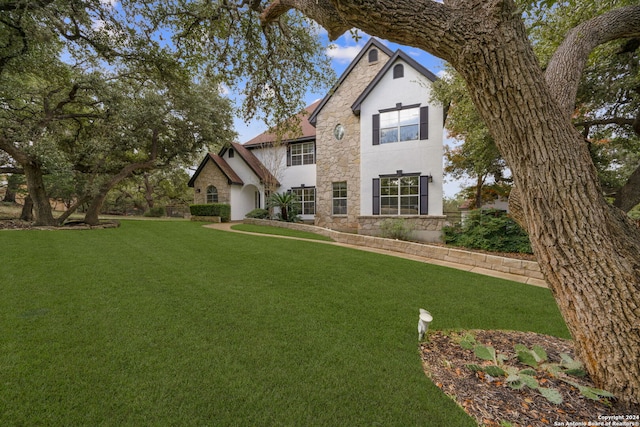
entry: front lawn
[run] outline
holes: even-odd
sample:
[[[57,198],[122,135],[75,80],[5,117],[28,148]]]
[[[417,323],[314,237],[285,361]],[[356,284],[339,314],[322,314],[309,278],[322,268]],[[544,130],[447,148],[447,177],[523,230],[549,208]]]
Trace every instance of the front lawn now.
[[[474,422],[433,384],[422,373],[416,330],[419,307],[429,309],[435,318],[431,328],[518,329],[569,337],[549,290],[387,256],[311,242],[267,238],[204,228],[192,222],[123,221],[121,228],[89,231],[0,231],[1,262],[0,271],[0,425],[147,425],[426,426],[474,426]]]

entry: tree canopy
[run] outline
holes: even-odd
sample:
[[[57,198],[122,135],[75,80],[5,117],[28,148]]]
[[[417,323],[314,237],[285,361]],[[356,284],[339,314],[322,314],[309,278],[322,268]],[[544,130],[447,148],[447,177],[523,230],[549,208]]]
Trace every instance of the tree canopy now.
[[[201,2],[159,1],[152,4],[138,1],[106,2],[98,0],[46,1],[15,0],[3,3],[0,9],[0,34],[5,41],[0,47],[0,98],[4,107],[0,114],[0,149],[9,154],[25,174],[34,204],[36,223],[51,225],[61,221],[79,204],[93,199],[91,211],[101,203],[95,197],[135,170],[188,162],[203,149],[214,149],[232,140],[230,103],[221,101],[221,87],[229,87],[244,94],[243,112],[246,117],[256,117],[273,123],[298,111],[308,84],[323,87],[331,80],[332,72],[313,31],[301,15],[284,18],[279,25],[268,29],[262,27],[259,18],[260,5],[243,2]],[[62,217],[54,219],[48,202],[50,190],[42,175],[59,174],[57,191],[64,187],[76,194],[77,203]],[[89,221],[98,221],[93,212]]]

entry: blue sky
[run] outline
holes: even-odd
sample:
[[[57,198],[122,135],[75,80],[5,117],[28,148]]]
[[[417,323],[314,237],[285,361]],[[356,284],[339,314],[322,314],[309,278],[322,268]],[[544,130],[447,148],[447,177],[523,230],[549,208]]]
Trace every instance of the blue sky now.
[[[349,32],[333,42],[333,48],[327,50],[328,57],[332,58],[331,63],[338,79],[351,62],[364,46],[370,37],[364,33],[359,33],[360,38],[356,40]],[[381,42],[394,51],[400,49],[412,57],[419,63],[437,75],[443,71],[444,65],[442,60],[421,50],[396,44],[381,39]],[[247,141],[265,131],[266,127],[264,123],[257,121],[245,123],[241,118],[236,118],[234,122],[235,128],[238,133],[238,140],[242,143]],[[469,184],[453,181],[445,176],[444,192],[446,197],[453,197],[460,190],[460,186]],[[305,105],[309,105],[315,101],[324,97],[325,93],[309,91],[305,98]],[[321,31],[320,35],[323,39],[325,46],[329,43],[325,33]],[[445,140],[448,145],[455,141]]]

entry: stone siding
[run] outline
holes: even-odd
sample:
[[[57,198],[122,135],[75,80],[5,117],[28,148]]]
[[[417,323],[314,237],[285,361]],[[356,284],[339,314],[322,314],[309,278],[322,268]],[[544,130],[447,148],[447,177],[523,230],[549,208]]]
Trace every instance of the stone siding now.
[[[368,50],[362,57],[325,105],[318,115],[316,129],[316,158],[317,168],[316,191],[316,225],[347,231],[357,231],[360,211],[360,119],[351,111],[351,106],[384,66],[389,58],[384,52],[378,49],[378,62],[368,63]],[[332,182],[347,182],[347,215],[334,216],[332,210]],[[339,123],[345,128],[344,137],[339,141],[334,138],[334,129]]]
[[[446,262],[450,262],[467,266],[520,276],[530,279],[536,284],[546,286],[543,275],[537,262],[503,257],[493,255],[419,243],[396,240],[350,233],[344,233],[320,227],[294,223],[253,219],[245,219],[244,223],[279,227],[303,231],[311,232],[332,238],[334,241],[345,244],[386,250]]]
[[[228,179],[220,169],[209,159],[194,182],[194,204],[206,204],[206,190],[208,186],[212,185],[216,187],[218,192],[218,203],[231,203],[230,186]]]

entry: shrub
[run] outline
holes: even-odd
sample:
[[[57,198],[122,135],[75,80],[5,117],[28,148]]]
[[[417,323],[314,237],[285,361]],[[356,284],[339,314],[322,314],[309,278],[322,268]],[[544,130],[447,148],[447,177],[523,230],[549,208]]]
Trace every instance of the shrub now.
[[[299,201],[296,195],[290,192],[286,192],[282,193],[272,193],[267,202],[267,206],[278,208],[279,210],[278,218],[282,221],[289,222],[297,222],[300,220],[297,216],[299,212]]]
[[[380,226],[382,237],[395,239],[402,240],[409,240],[411,234],[414,229],[413,224],[409,223],[402,218],[389,218],[382,221]]]
[[[269,218],[269,214],[268,210],[260,208],[256,208],[245,215],[245,217],[250,218],[263,219],[267,219]]]
[[[154,207],[149,209],[149,211],[145,212],[144,215],[146,217],[162,217],[166,215],[166,211],[164,207],[160,206],[156,207]]]
[[[495,210],[474,210],[462,223],[447,227],[443,227],[443,234],[445,243],[463,247],[497,252],[532,253],[530,242],[527,234],[520,226],[503,211]]]
[[[231,208],[229,204],[217,203],[211,204],[191,205],[189,206],[191,215],[196,216],[219,216],[222,222],[229,222],[230,220]]]

